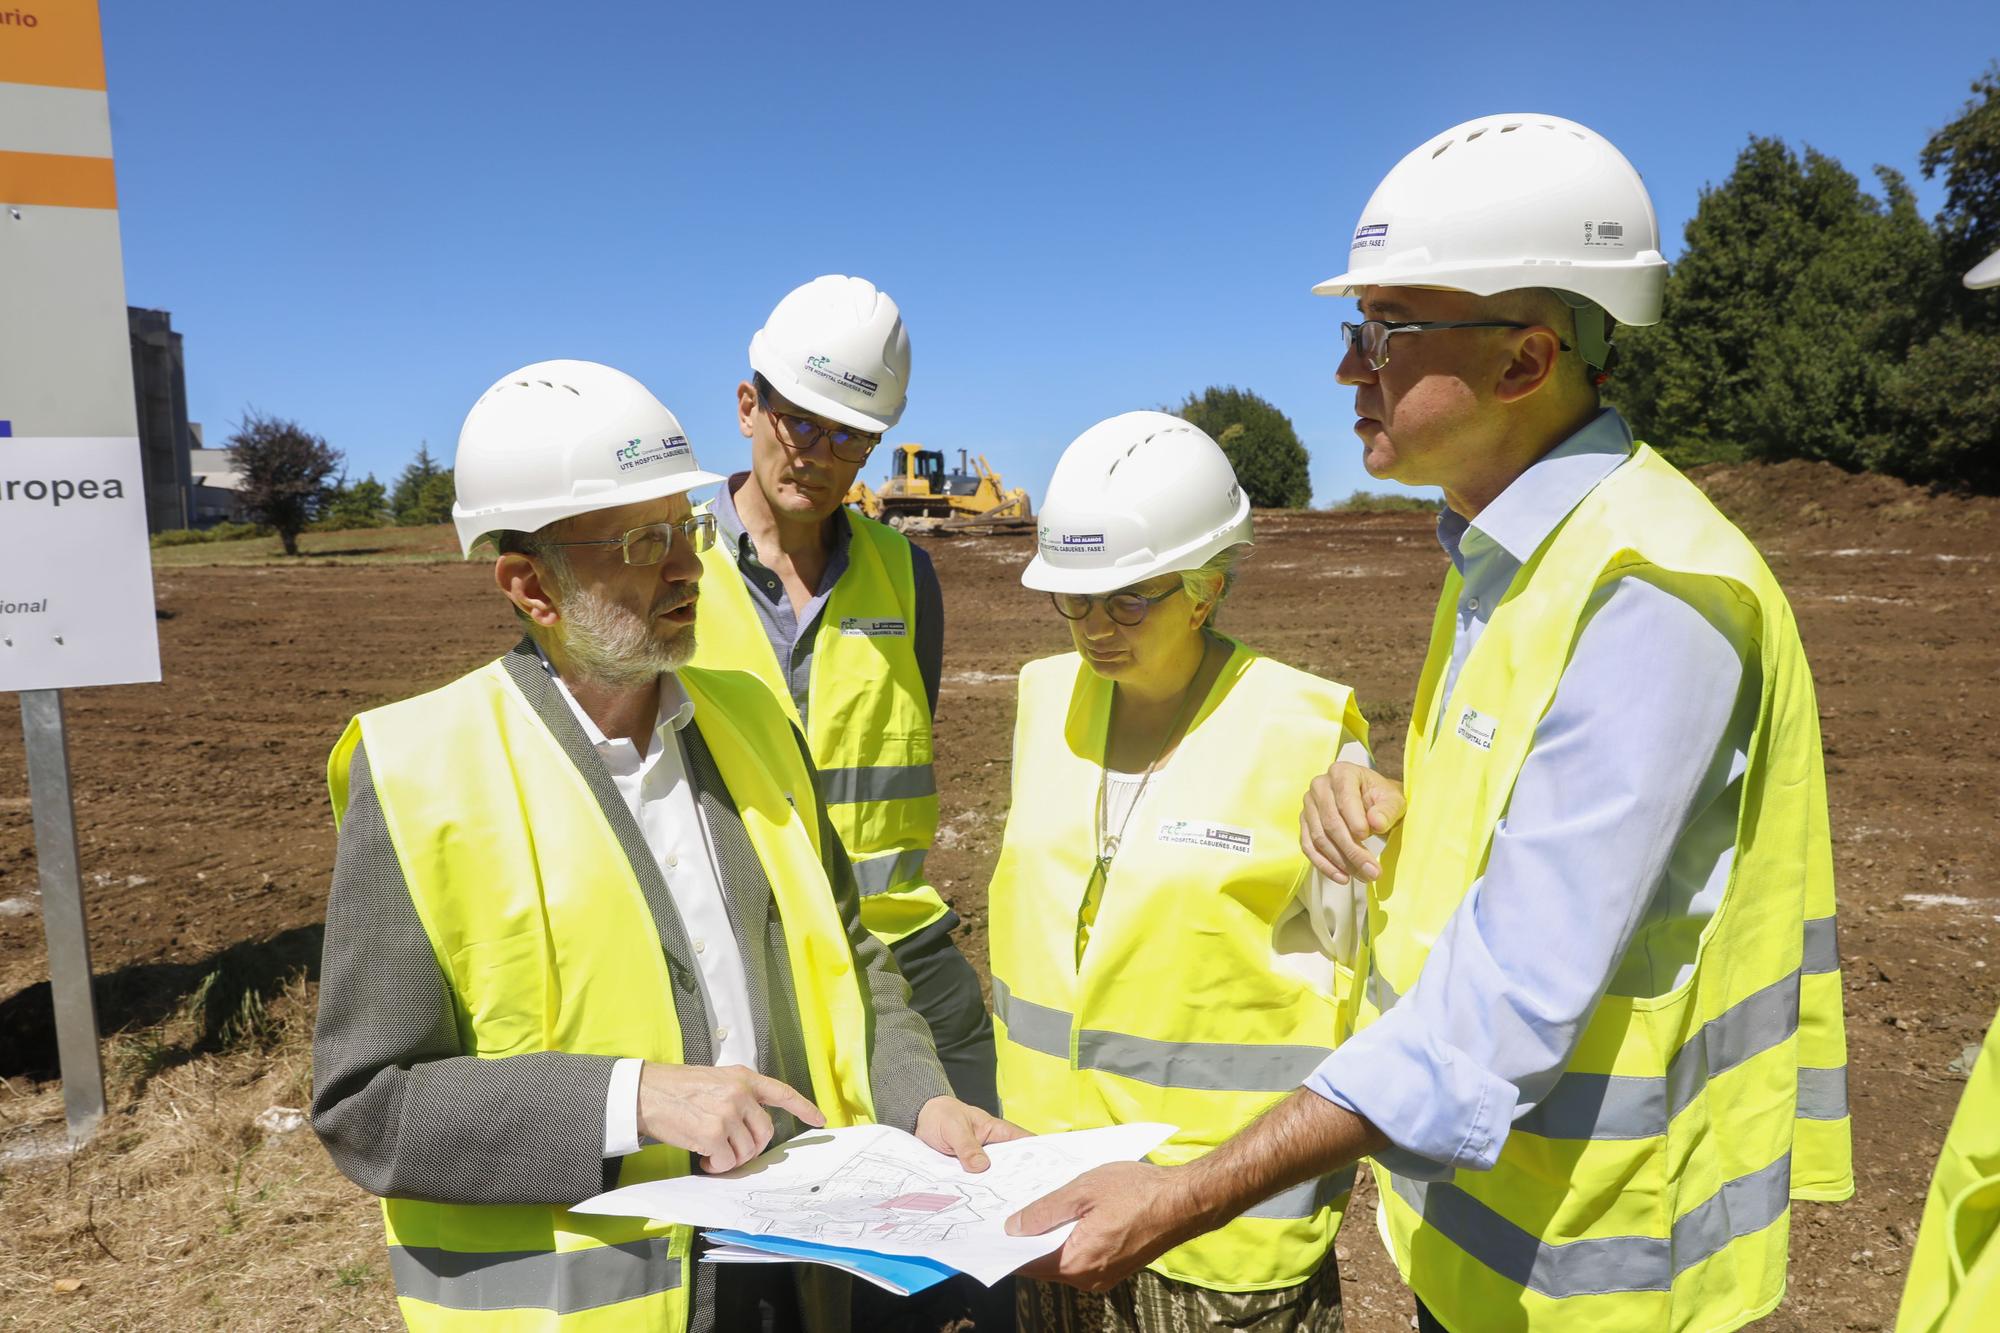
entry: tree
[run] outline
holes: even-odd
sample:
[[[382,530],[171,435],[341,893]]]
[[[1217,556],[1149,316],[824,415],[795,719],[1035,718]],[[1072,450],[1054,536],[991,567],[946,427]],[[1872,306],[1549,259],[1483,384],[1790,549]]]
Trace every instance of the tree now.
[[[371,474],[361,481],[349,482],[343,477],[335,486],[321,519],[321,526],[342,529],[379,527],[387,522],[389,506],[387,488]]]
[[[1933,135],[1920,153],[1919,162],[1926,179],[1944,176],[1945,204],[1936,221],[1941,245],[1944,303],[1969,329],[2000,333],[2000,305],[1991,292],[1968,292],[1959,280],[1964,272],[2000,248],[2000,61],[1996,61],[1970,87],[1975,96],[1965,105],[1957,119]]]
[[[254,520],[277,530],[287,555],[298,555],[297,535],[321,512],[331,495],[330,481],[340,466],[341,454],[321,437],[308,432],[291,420],[265,415],[248,407],[243,420],[225,444],[231,454],[231,467],[241,478],[239,493],[245,509]]]
[[[1858,469],[1894,456],[1889,380],[1925,320],[1918,294],[1929,289],[1937,265],[1937,245],[1901,176],[1878,170],[1884,197],[1878,201],[1836,160],[1808,148],[1801,157],[1777,139],[1753,137],[1722,186],[1706,189],[1685,234],[1686,250],[1668,277],[1662,323],[1621,333],[1621,364],[1612,381],[1613,396],[1638,431],[1683,464],[1743,458],[1815,458]]]
[[[390,500],[390,507],[395,523],[404,526],[430,525],[449,521],[455,496],[454,470],[441,467],[428,451],[427,442],[422,442],[417,457],[399,475]]]
[[[1309,456],[1289,418],[1271,403],[1252,392],[1231,387],[1210,387],[1198,395],[1192,395],[1174,412],[1218,441],[1254,507],[1266,508],[1303,508],[1310,505]]]
[[[1888,394],[1895,421],[1878,466],[1901,477],[1989,493],[2000,492],[2000,291],[1968,291],[1961,282],[1965,271],[2000,247],[2000,61],[1972,83],[1974,95],[1957,119],[1932,136],[1919,157],[1926,177],[1944,176],[1946,202],[1936,221],[1939,258],[1929,293],[1918,295],[1923,308],[1937,315],[1936,327],[1912,348],[1891,374]]]

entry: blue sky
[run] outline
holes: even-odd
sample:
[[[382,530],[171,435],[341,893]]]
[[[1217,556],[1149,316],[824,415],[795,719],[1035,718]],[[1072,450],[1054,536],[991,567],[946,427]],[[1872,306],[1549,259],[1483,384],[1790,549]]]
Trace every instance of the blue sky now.
[[[1827,151],[1864,176],[1878,162],[1915,174],[1920,145],[1965,103],[1969,83],[2000,51],[2000,4],[1761,3],[1595,6],[1272,4],[747,5],[371,2],[313,5],[102,0],[130,302],[169,309],[185,339],[191,412],[217,444],[247,404],[301,421],[386,482],[425,439],[448,460],[465,410],[489,382],[524,362],[560,355],[606,361],[638,375],[678,414],[707,466],[740,466],[732,397],[751,333],[785,290],[824,271],[868,275],[902,303],[915,346],[912,403],[895,438],[981,453],[1038,495],[1063,445],[1095,420],[1220,383],[1253,388],[1290,414],[1311,451],[1317,503],[1369,486],[1351,430],[1351,392],[1333,382],[1340,303],[1307,292],[1342,266],[1355,217],[1384,171],[1431,134],[1480,113],[1542,110],[1584,121],[1616,142],[1649,181],[1671,259],[1704,184],[1720,182],[1753,132]],[[1917,182],[1927,213],[1941,191]]]

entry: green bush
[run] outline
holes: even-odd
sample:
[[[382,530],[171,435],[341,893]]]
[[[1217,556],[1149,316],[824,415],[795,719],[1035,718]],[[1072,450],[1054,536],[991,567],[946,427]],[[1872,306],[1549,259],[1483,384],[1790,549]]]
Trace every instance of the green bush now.
[[[450,521],[455,497],[454,470],[440,465],[428,452],[427,443],[423,443],[416,458],[401,473],[387,501],[396,526],[426,526]]]
[[[1386,493],[1355,490],[1345,500],[1334,503],[1328,507],[1335,512],[1353,513],[1438,512],[1443,508],[1443,500],[1433,497],[1428,498],[1395,493]]]
[[[1220,445],[1254,508],[1303,508],[1311,503],[1308,454],[1287,415],[1254,392],[1230,387],[1211,387],[1197,395],[1192,394],[1174,413],[1208,434]]]
[[[273,528],[252,523],[222,522],[206,528],[194,529],[169,529],[151,535],[151,547],[158,548],[242,540],[273,535]]]
[[[208,541],[215,542],[235,541],[274,535],[274,528],[261,524],[225,521],[214,525],[204,530]]]
[[[1877,167],[1875,194],[1837,160],[1807,147],[1802,153],[1774,138],[1752,137],[1723,183],[1704,190],[1666,285],[1662,322],[1621,332],[1610,396],[1640,435],[1682,467],[1717,461],[1806,459],[1886,473],[1917,484],[1990,493],[2000,489],[2000,292],[1970,292],[1959,281],[1966,268],[2000,246],[2000,63],[1972,83],[1973,100],[1922,149],[1921,170],[1945,185],[1945,206],[1934,221],[1924,219],[1908,184],[1895,172]]]
[[[362,480],[350,482],[343,476],[333,489],[330,499],[318,518],[308,526],[313,531],[340,531],[387,526],[390,521],[389,499],[386,487],[371,474]]]
[[[332,512],[308,524],[306,530],[313,532],[333,532],[390,527],[390,521],[386,516],[346,512]]]

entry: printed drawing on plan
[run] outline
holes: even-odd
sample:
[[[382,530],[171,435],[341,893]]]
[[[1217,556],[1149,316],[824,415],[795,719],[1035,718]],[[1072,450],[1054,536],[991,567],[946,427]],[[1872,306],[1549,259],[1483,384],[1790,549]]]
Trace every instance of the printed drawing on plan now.
[[[962,1234],[967,1224],[1004,1216],[1007,1211],[999,1195],[982,1185],[940,1179],[892,1158],[864,1152],[856,1155],[821,1183],[750,1192],[741,1229],[761,1233],[782,1230],[786,1236],[840,1242],[870,1239],[912,1243],[946,1240]]]

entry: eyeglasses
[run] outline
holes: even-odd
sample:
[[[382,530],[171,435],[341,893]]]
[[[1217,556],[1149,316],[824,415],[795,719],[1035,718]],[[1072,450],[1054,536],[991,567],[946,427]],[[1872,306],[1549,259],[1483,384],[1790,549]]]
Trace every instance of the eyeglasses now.
[[[1541,326],[1516,322],[1486,321],[1435,321],[1392,324],[1379,320],[1366,320],[1359,323],[1343,321],[1341,327],[1346,346],[1362,358],[1371,370],[1378,371],[1389,363],[1389,338],[1398,333],[1416,333],[1453,329],[1527,329]],[[1573,350],[1569,344],[1558,339],[1563,352]]]
[[[883,439],[880,433],[861,432],[844,426],[829,425],[797,413],[775,408],[768,397],[760,397],[760,404],[780,427],[781,440],[796,453],[810,450],[824,436],[834,457],[844,462],[864,463]]]
[[[1093,605],[1101,603],[1110,619],[1117,624],[1128,627],[1135,626],[1143,621],[1153,606],[1171,597],[1182,590],[1182,585],[1177,581],[1174,586],[1157,595],[1148,595],[1127,590],[1101,595],[1066,593],[1051,593],[1051,600],[1059,614],[1068,620],[1079,621],[1087,617]]]
[[[552,547],[593,546],[621,546],[624,564],[637,566],[656,566],[666,559],[673,547],[675,535],[679,533],[696,555],[706,551],[713,544],[717,528],[715,514],[702,512],[680,522],[662,522],[631,529],[618,538],[543,543]]]

